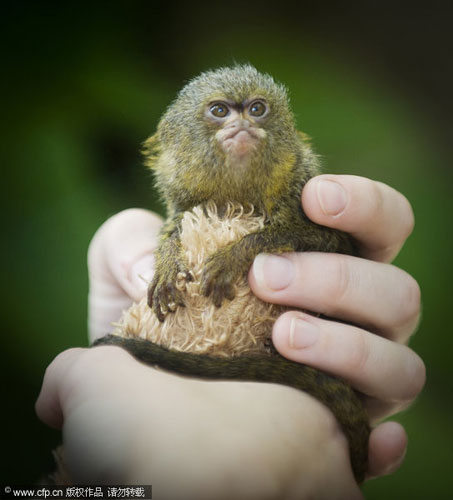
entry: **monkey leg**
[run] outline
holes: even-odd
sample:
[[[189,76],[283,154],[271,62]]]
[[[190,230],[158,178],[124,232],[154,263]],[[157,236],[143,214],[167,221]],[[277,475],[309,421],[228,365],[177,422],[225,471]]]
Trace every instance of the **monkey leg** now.
[[[184,263],[179,236],[179,222],[182,215],[177,215],[165,224],[161,237],[160,245],[155,254],[156,269],[153,279],[148,289],[148,304],[153,310],[159,320],[163,322],[167,313],[175,310],[177,306],[184,307],[185,305],[180,284],[185,282],[192,281],[194,278]]]

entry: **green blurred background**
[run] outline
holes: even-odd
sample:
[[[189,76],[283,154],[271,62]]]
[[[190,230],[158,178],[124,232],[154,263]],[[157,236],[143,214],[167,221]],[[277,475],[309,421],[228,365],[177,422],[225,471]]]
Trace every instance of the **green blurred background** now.
[[[450,321],[452,266],[451,132],[453,67],[450,17],[446,11],[370,7],[364,2],[321,4],[279,2],[279,8],[261,3],[206,5],[177,2],[138,2],[81,4],[18,1],[2,8],[1,28],[3,105],[2,134],[2,214],[4,218],[2,316],[2,483],[30,483],[52,468],[51,450],[60,440],[58,432],[47,429],[35,418],[33,406],[45,368],[56,354],[71,346],[86,346],[87,247],[94,232],[106,218],[132,205],[161,210],[149,174],[141,164],[139,151],[142,141],[153,132],[161,113],[187,79],[210,67],[248,61],[288,85],[300,128],[312,136],[316,150],[322,154],[326,171],[362,175],[388,183],[404,193],[413,204],[417,227],[395,263],[415,276],[423,290],[424,320],[411,345],[426,361],[428,378],[425,390],[411,410],[398,417],[409,433],[410,442],[406,461],[398,474],[365,484],[366,498],[451,498],[449,462],[452,458],[451,337]]]

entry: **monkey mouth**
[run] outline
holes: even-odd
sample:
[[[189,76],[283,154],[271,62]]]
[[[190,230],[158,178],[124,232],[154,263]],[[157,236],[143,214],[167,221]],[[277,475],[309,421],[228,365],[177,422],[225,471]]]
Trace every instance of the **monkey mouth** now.
[[[255,150],[259,141],[266,135],[264,130],[254,127],[231,127],[233,128],[220,131],[222,133],[218,135],[218,139],[223,149],[226,153],[241,157]]]

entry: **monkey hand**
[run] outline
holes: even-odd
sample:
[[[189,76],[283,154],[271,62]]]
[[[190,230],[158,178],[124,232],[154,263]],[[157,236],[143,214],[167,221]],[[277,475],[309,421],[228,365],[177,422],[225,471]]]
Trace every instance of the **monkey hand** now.
[[[185,307],[183,296],[186,282],[193,281],[193,276],[191,273],[181,261],[177,260],[167,267],[161,266],[157,269],[153,279],[148,289],[148,304],[153,310],[159,320],[163,322],[167,313],[175,311],[177,306]]]
[[[220,307],[225,297],[231,301],[235,296],[235,292],[234,283],[236,279],[246,272],[248,266],[243,270],[238,264],[237,259],[233,259],[230,247],[226,247],[213,254],[207,261],[201,277],[201,293],[206,296],[212,296],[212,301],[216,307]]]

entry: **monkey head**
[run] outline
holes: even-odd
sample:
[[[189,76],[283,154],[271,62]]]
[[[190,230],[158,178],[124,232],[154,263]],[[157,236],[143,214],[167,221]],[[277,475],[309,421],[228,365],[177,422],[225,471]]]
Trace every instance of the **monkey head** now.
[[[271,76],[260,73],[250,64],[204,72],[188,83],[169,107],[159,123],[157,133],[145,143],[145,151],[148,155],[148,164],[159,173],[157,184],[167,202],[174,202],[177,208],[184,209],[207,200],[213,200],[220,204],[231,201],[259,204],[260,190],[258,184],[264,184],[277,166],[293,157],[300,141],[297,134],[285,87],[275,82]]]

